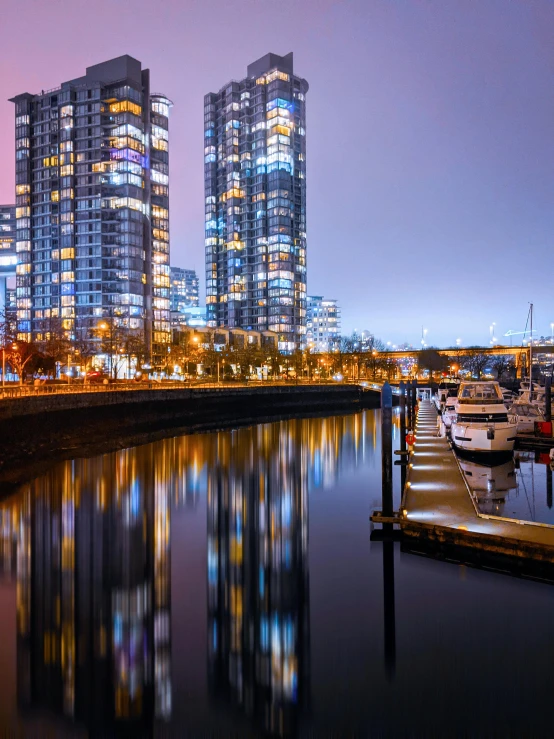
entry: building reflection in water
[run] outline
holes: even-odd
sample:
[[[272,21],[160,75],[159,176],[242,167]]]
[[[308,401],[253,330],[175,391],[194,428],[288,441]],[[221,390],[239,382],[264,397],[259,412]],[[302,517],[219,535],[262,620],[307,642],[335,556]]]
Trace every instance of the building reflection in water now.
[[[170,649],[170,554],[169,545],[170,505],[167,470],[171,467],[145,446],[138,455],[133,449],[95,459],[67,462],[29,485],[2,511],[11,521],[2,530],[5,538],[17,539],[17,663],[19,703],[22,713],[43,708],[55,714],[77,720],[98,735],[119,722],[141,722],[171,713]]]
[[[278,424],[262,426],[220,438],[217,465],[208,479],[208,629],[210,677],[214,694],[228,696],[250,715],[256,715],[268,731],[291,734],[297,715],[298,706],[306,703],[308,690],[309,648],[309,597],[307,564],[308,506],[307,467],[304,463],[302,440],[302,421],[291,424]]]
[[[172,714],[170,525],[171,509],[207,504],[208,657],[211,692],[217,705],[235,706],[268,731],[283,734],[292,732],[309,705],[308,492],[333,484],[344,467],[352,469],[374,454],[379,423],[375,413],[348,416],[285,421],[232,431],[169,439],[87,460],[61,463],[0,507],[0,572],[17,576],[17,672],[20,713],[43,709],[86,725],[92,735],[102,735],[117,725],[149,727],[158,719],[169,720]]]

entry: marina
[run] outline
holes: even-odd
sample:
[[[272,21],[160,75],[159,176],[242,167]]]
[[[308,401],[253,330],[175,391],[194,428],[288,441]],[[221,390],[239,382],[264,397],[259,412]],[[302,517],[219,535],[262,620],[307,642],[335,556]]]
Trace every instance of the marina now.
[[[386,531],[394,524],[398,526],[402,542],[415,540],[431,549],[443,546],[449,546],[512,558],[515,564],[525,560],[531,565],[554,564],[554,529],[548,515],[537,521],[530,506],[530,515],[520,517],[504,515],[505,502],[510,490],[517,487],[513,457],[495,460],[495,466],[488,454],[457,456],[446,434],[441,434],[437,421],[438,415],[435,404],[427,400],[421,400],[415,426],[415,441],[408,454],[402,457],[406,470],[400,509],[391,516],[384,511],[375,511],[371,517],[372,523],[381,523]],[[547,500],[552,505],[552,475],[549,455],[542,455],[548,458],[546,478]]]

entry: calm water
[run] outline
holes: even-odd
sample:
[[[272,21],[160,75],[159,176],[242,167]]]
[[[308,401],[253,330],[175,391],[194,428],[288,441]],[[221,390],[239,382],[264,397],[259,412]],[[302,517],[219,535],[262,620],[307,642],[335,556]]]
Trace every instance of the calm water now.
[[[513,459],[494,466],[489,466],[460,458],[460,463],[468,484],[477,496],[479,509],[483,513],[509,518],[550,524],[554,526],[553,489],[553,474],[548,453],[537,453],[529,451],[516,451]]]
[[[552,736],[550,704],[554,693],[554,591],[551,586],[400,553],[396,545],[371,543],[368,516],[380,500],[380,461],[378,413],[371,410],[357,415],[281,422],[227,432],[177,438],[90,459],[61,463],[1,507],[0,570],[0,736],[248,737],[270,735],[327,737],[362,736]]]

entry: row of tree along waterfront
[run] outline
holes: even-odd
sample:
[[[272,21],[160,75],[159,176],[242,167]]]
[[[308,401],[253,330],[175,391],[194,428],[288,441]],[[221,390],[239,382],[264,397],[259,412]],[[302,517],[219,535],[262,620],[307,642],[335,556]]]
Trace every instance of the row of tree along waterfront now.
[[[467,372],[478,378],[491,369],[500,378],[512,373],[514,364],[510,357],[485,354],[477,348],[464,356],[446,358],[435,349],[422,350],[416,357],[399,359],[390,356],[384,342],[368,334],[341,337],[330,352],[316,354],[304,349],[285,355],[278,351],[276,337],[252,332],[230,332],[216,329],[199,331],[193,329],[175,331],[164,352],[153,358],[140,334],[124,329],[114,319],[104,318],[94,330],[89,328],[68,340],[60,322],[51,321],[41,341],[29,343],[18,340],[12,334],[10,321],[0,321],[0,342],[2,350],[2,376],[17,376],[20,382],[32,377],[85,378],[96,370],[107,379],[128,379],[151,376],[175,379],[195,379],[199,377],[220,381],[257,379],[264,380],[285,379],[319,381],[335,379],[362,380],[397,379],[425,374],[434,380]]]

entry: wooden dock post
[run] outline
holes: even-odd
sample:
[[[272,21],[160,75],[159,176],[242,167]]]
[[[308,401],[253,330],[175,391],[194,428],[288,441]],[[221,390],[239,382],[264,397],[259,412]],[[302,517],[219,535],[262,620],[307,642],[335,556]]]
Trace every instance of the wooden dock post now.
[[[393,479],[392,474],[393,470],[392,447],[392,389],[387,380],[382,387],[381,392],[381,440],[382,462],[382,515],[386,517],[393,517]],[[392,527],[389,523],[386,528]]]
[[[552,381],[551,377],[545,377],[545,421],[550,422],[552,419],[551,406],[552,398],[552,394],[551,387]]]
[[[411,396],[411,416],[410,423],[412,431],[415,430],[416,417],[417,397],[417,379],[412,380],[410,392]]]
[[[402,454],[402,461],[404,461],[406,450],[406,389],[404,381],[400,381],[399,385],[400,421],[400,450]],[[401,470],[401,494],[404,489],[406,481],[406,465],[402,463]]]
[[[546,465],[546,493],[547,506],[550,510],[553,504],[553,474],[550,465]]]

